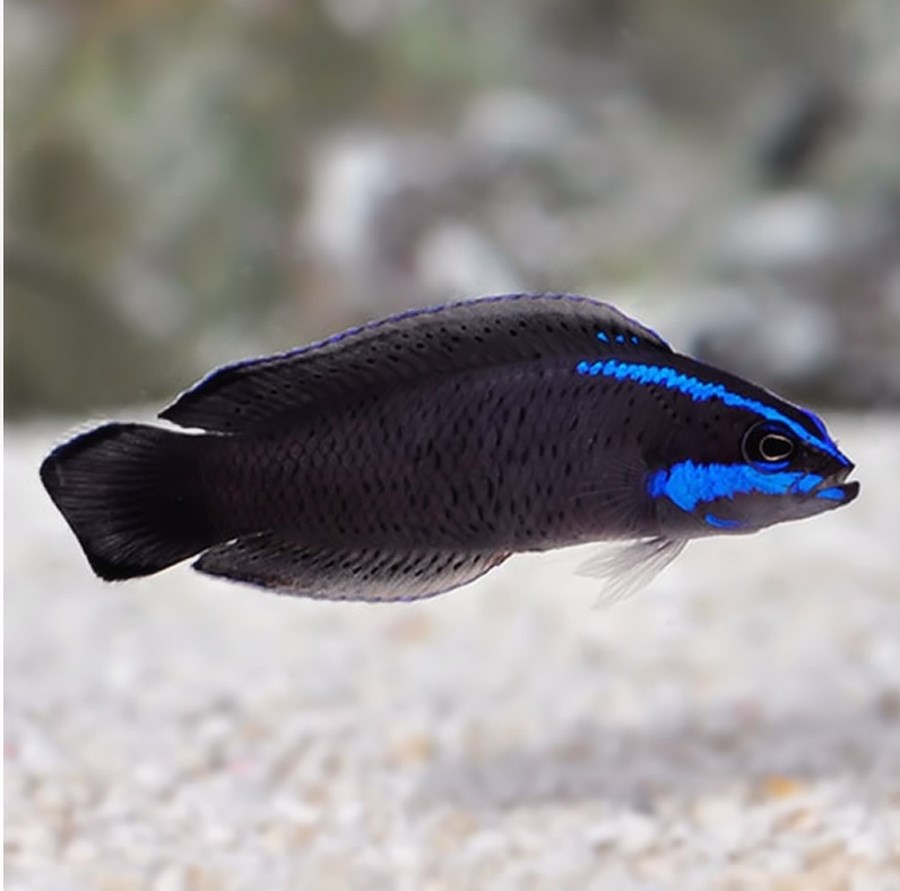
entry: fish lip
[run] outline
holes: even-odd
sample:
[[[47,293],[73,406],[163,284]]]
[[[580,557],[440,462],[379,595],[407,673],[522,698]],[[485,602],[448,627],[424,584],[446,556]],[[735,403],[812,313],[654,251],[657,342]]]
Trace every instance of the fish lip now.
[[[830,487],[831,489],[838,490],[842,493],[843,497],[840,499],[831,499],[842,504],[847,504],[852,501],[858,496],[860,489],[860,484],[857,480],[846,483]]]

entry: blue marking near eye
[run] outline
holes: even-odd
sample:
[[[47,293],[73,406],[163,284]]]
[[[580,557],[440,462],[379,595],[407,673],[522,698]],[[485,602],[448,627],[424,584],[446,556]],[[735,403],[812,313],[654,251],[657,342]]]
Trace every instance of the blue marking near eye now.
[[[698,504],[722,498],[732,498],[736,495],[755,493],[774,496],[808,493],[821,483],[823,478],[817,474],[794,472],[766,473],[745,464],[726,465],[722,464],[697,464],[689,460],[674,465],[666,470],[658,470],[650,476],[645,487],[652,498],[666,497],[683,510],[689,512],[694,510]]]
[[[584,375],[612,377],[619,380],[631,380],[643,385],[657,385],[683,393],[696,402],[704,402],[716,399],[731,407],[743,408],[756,413],[762,417],[785,425],[800,439],[827,453],[846,467],[851,463],[837,448],[833,441],[828,437],[824,427],[817,418],[817,428],[823,432],[821,437],[813,436],[803,427],[774,408],[756,400],[742,396],[728,389],[724,385],[706,382],[677,371],[670,367],[621,362],[613,358],[590,363],[582,361],[576,367],[577,372]]]
[[[635,345],[639,345],[640,341],[640,340],[636,335],[632,335],[631,340],[631,342]]]
[[[626,338],[623,334],[620,334],[615,337],[616,342],[621,344],[624,343]]]
[[[753,466],[760,470],[767,472],[771,472],[783,470],[789,466],[790,462],[789,460],[785,460],[781,461],[775,462],[752,461]]]
[[[822,490],[816,493],[816,497],[828,500],[839,501],[845,498],[845,491],[839,487],[830,487]]]
[[[728,529],[738,528],[744,525],[741,521],[728,519],[719,518],[712,514],[708,513],[704,518],[705,522],[709,525],[717,528]]]
[[[606,333],[601,331],[597,333],[597,339],[603,342],[608,342],[608,337]]]

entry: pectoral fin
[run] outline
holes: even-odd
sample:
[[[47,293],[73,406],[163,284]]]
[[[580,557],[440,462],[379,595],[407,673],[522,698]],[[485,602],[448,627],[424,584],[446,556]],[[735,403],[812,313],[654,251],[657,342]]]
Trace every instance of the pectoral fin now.
[[[602,579],[606,582],[597,600],[597,606],[606,606],[626,599],[637,593],[648,584],[681,553],[687,542],[681,539],[653,538],[614,547],[600,552],[583,563],[578,570],[579,575]]]

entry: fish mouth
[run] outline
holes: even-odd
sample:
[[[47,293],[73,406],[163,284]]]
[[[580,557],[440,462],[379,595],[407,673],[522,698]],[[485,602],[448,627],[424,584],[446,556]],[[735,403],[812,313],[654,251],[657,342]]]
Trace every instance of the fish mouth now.
[[[851,464],[824,478],[821,483],[810,492],[813,497],[826,501],[834,502],[836,507],[839,504],[847,504],[858,496],[860,489],[860,483],[856,481],[845,482],[854,469],[854,465]]]

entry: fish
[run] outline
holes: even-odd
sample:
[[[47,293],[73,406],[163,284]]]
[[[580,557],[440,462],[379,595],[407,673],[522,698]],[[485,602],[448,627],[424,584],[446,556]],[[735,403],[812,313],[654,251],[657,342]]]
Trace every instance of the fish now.
[[[517,553],[545,551],[590,542],[612,542],[617,547],[587,561],[582,572],[605,580],[612,601],[639,589],[677,557],[688,541],[707,536],[744,534],[844,507],[859,495],[859,482],[847,480],[854,468],[817,415],[739,377],[675,351],[660,335],[607,304],[577,294],[520,294],[487,297],[407,311],[277,355],[235,362],[213,371],[157,415],[169,426],[114,421],[91,429],[54,448],[39,467],[42,483],[74,534],[96,576],[111,582],[151,575],[192,557],[199,572],[278,593],[331,600],[412,601],[449,591],[484,575]]]

